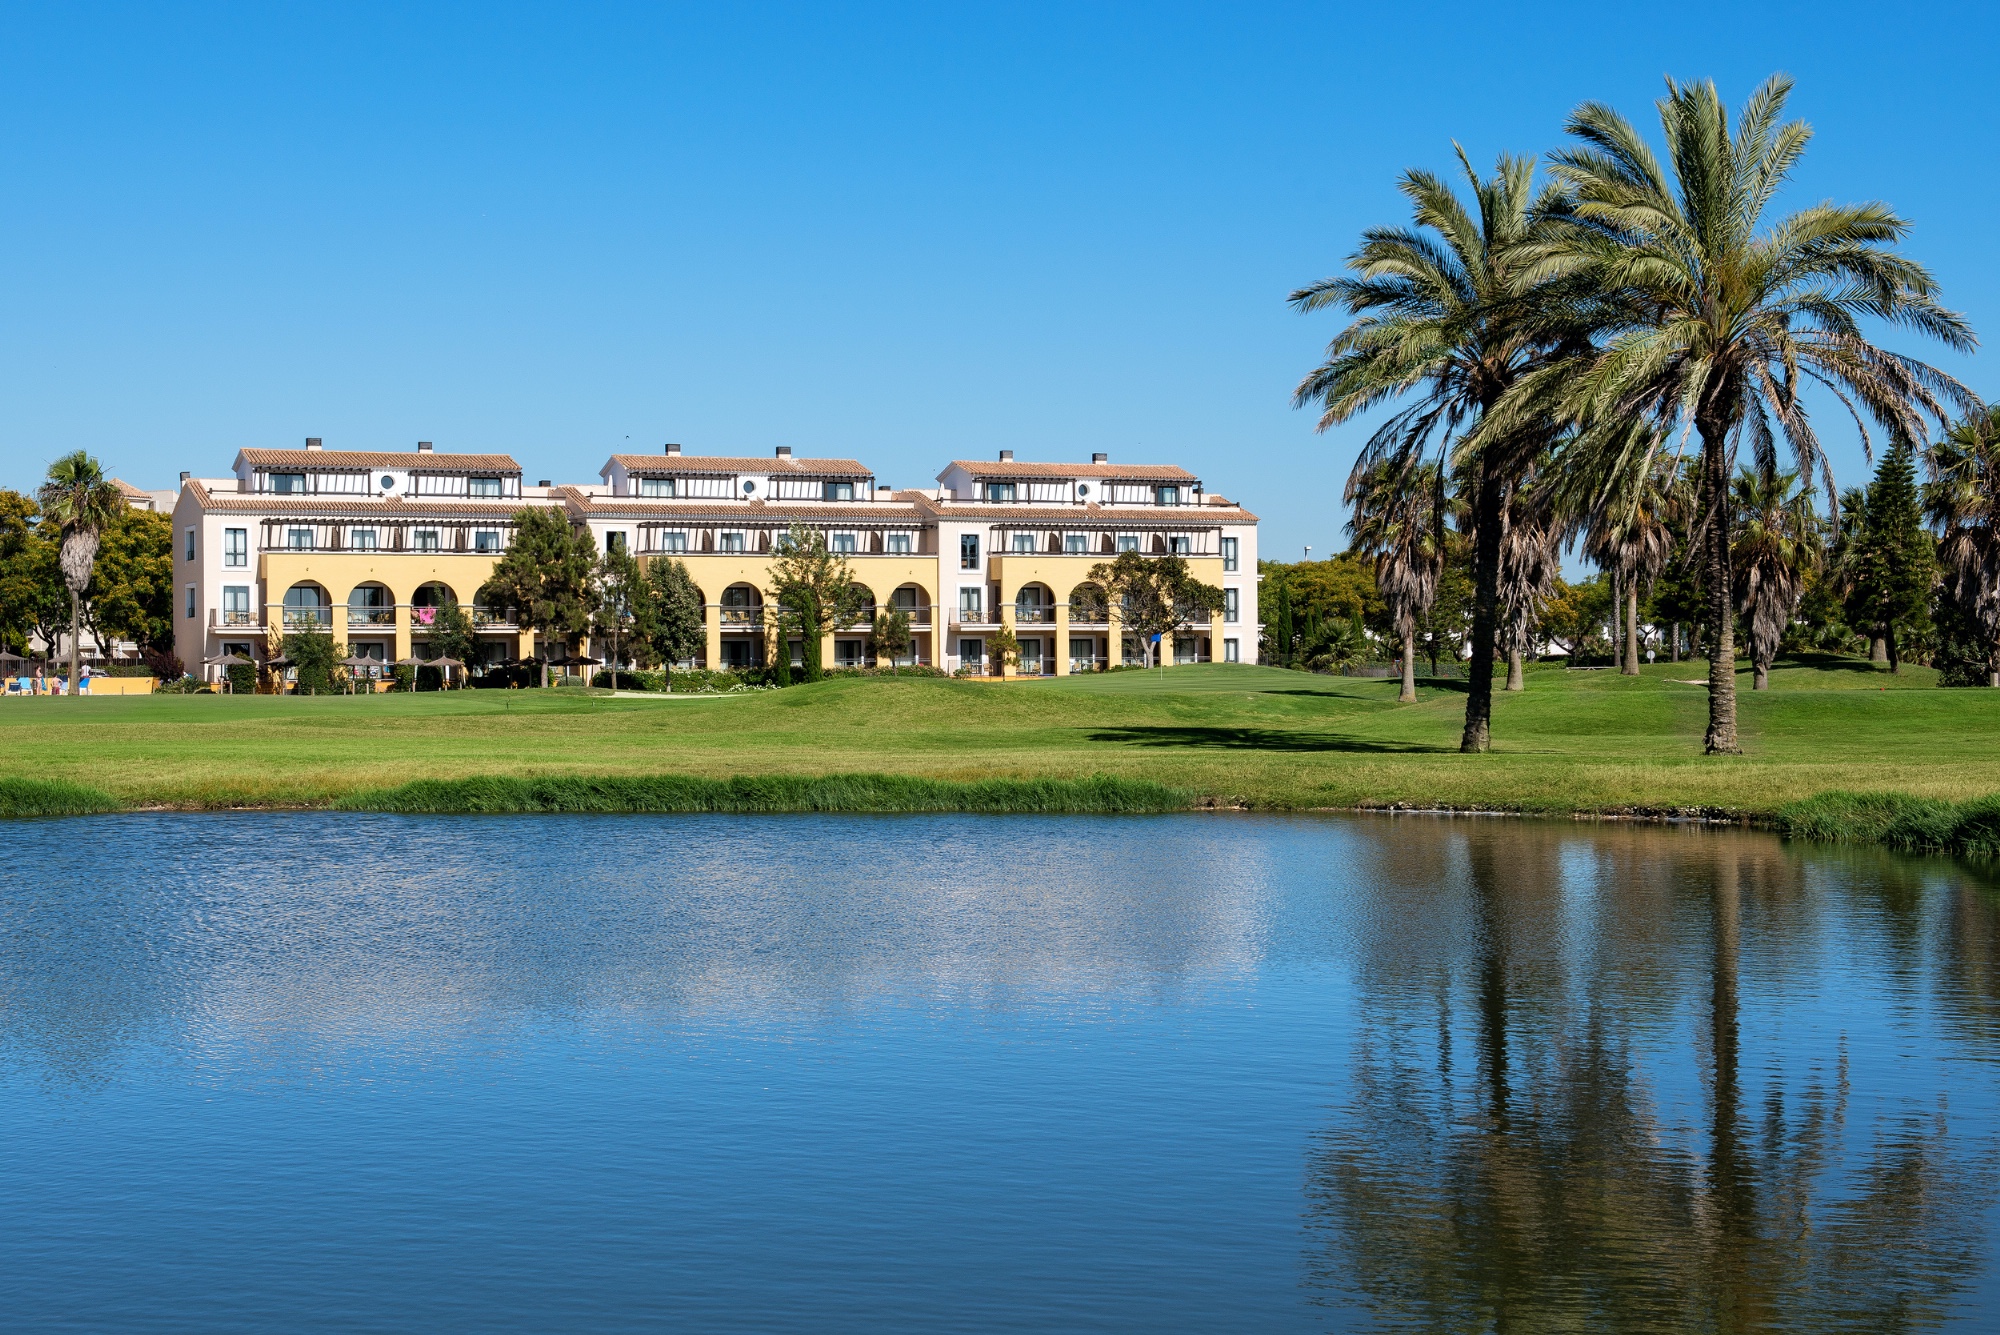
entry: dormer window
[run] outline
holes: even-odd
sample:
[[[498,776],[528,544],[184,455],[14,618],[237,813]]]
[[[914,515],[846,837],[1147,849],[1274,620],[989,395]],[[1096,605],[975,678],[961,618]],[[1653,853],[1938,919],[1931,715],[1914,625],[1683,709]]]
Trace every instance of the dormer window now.
[[[1016,498],[1016,484],[1009,482],[987,482],[986,487],[986,494],[985,499],[990,502],[1014,502]]]
[[[270,492],[283,495],[302,494],[306,491],[305,473],[272,473],[267,475]]]
[[[647,477],[639,479],[639,496],[646,498],[654,498],[671,499],[675,497],[675,481],[671,478]]]
[[[1165,506],[1181,504],[1181,489],[1177,486],[1160,486],[1155,489],[1157,504]]]
[[[842,482],[828,481],[823,484],[823,501],[852,501],[854,497],[853,482]]]
[[[474,497],[500,497],[502,493],[502,480],[497,477],[470,477],[468,481],[468,495]]]

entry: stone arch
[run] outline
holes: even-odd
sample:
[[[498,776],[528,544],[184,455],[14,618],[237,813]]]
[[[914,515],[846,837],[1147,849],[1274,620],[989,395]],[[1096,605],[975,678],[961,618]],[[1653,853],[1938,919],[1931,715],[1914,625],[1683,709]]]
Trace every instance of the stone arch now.
[[[437,580],[430,580],[419,586],[411,595],[411,602],[413,607],[438,607],[447,599],[457,601],[456,592],[449,585]]]
[[[292,585],[283,596],[283,623],[287,629],[307,629],[313,627],[331,625],[331,597],[323,585],[311,580],[303,580]]]
[[[913,623],[920,623],[927,620],[931,602],[928,591],[920,584],[912,582],[900,585],[890,593],[889,605],[908,614]]]
[[[1015,619],[1018,624],[1034,625],[1053,622],[1056,600],[1053,591],[1047,585],[1037,581],[1030,581],[1020,586],[1014,597]]]

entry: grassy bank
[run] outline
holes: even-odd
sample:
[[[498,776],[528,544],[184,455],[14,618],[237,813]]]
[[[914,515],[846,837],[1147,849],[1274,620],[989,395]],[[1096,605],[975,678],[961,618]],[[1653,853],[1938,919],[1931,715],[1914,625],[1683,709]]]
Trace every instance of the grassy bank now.
[[[505,690],[363,697],[156,697],[0,700],[0,754],[44,781],[82,785],[117,805],[189,808],[340,805],[433,802],[423,810],[497,809],[506,803],[607,802],[615,810],[998,810],[1015,801],[1083,802],[1093,782],[1164,786],[1194,802],[1285,809],[1402,805],[1548,813],[1701,811],[1776,820],[1785,806],[1824,793],[1890,791],[1953,805],[1993,792],[2000,745],[2000,691],[1939,689],[1926,668],[1893,676],[1860,662],[1826,660],[1780,665],[1769,692],[1739,694],[1744,757],[1701,756],[1703,664],[1657,665],[1635,679],[1604,671],[1531,670],[1526,692],[1497,699],[1492,755],[1458,755],[1462,686],[1424,685],[1416,705],[1397,705],[1394,680],[1325,678],[1246,665],[1214,665],[1005,685],[944,680],[852,679],[716,699],[633,699]],[[988,782],[1068,785],[1033,799]],[[614,784],[646,780],[644,807]],[[535,788],[561,778],[584,789]]]
[[[1851,792],[1835,791],[1788,804],[1779,811],[1775,826],[1791,837],[1824,842],[1881,844],[1904,852],[1942,854],[1991,859],[2000,856],[2000,794],[1956,803],[1895,792]]]
[[[939,812],[1054,814],[1138,814],[1185,810],[1193,803],[1190,795],[1157,783],[1130,779],[938,781],[895,776],[858,774],[817,777],[765,776],[717,780],[681,776],[512,778],[495,776],[458,780],[420,780],[395,788],[357,793],[339,802],[341,809],[434,814],[529,813],[906,813]]]

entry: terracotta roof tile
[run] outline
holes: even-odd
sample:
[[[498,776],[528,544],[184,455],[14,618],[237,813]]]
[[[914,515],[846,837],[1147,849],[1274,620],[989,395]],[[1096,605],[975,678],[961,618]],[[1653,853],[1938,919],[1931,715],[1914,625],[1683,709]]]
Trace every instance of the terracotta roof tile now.
[[[243,449],[239,458],[255,467],[279,467],[336,469],[393,468],[432,472],[520,473],[522,469],[511,456],[504,454],[473,454],[415,451],[396,452],[366,451]]]
[[[954,460],[949,467],[960,469],[977,478],[1010,479],[1057,479],[1078,478],[1144,481],[1197,481],[1197,476],[1176,465],[1135,465],[1000,462]]]
[[[917,507],[899,496],[898,503],[862,502],[818,503],[814,502],[712,501],[593,496],[571,486],[554,489],[565,494],[572,507],[597,517],[614,517],[670,523],[679,521],[694,525],[719,522],[738,522],[780,526],[793,521],[864,526],[886,524],[911,525],[923,519]]]
[[[641,455],[615,454],[610,458],[631,473],[700,474],[728,474],[747,473],[866,478],[873,476],[872,470],[852,459],[671,455]]]

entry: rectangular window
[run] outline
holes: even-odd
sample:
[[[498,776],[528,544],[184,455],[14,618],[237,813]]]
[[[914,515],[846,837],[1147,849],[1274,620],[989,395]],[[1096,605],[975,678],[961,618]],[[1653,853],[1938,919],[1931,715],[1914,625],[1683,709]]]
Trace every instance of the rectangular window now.
[[[1140,550],[1140,541],[1137,534],[1118,534],[1116,541],[1117,552],[1135,552]]]
[[[891,554],[908,554],[912,551],[911,535],[907,533],[892,533],[886,536],[886,550]]]
[[[823,484],[823,501],[850,501],[854,499],[853,483],[849,482],[838,482],[828,481]]]
[[[662,550],[668,553],[685,553],[688,549],[688,535],[684,532],[675,531],[662,534]]]
[[[835,553],[844,554],[854,554],[857,549],[857,541],[855,533],[833,533],[831,537],[829,550]]]
[[[647,477],[639,479],[639,496],[650,498],[673,498],[675,494],[675,481],[670,478]]]
[[[863,663],[864,642],[859,640],[837,640],[835,646],[835,661],[837,666],[848,667],[860,667]]]
[[[287,532],[287,547],[292,550],[311,550],[314,546],[314,531],[310,528],[290,528]]]
[[[1088,536],[1083,534],[1065,534],[1064,539],[1064,550],[1066,554],[1088,554],[1089,550]]]
[[[746,550],[746,538],[743,532],[725,532],[718,535],[718,550],[722,552],[739,553]]]
[[[961,639],[959,643],[959,655],[963,666],[976,670],[981,669],[983,664],[983,639]]]
[[[477,530],[474,534],[474,551],[481,553],[498,553],[501,547],[499,530]],[[621,539],[620,546],[622,547],[623,534],[612,535]]]
[[[355,528],[350,530],[349,549],[356,551],[372,551],[378,548],[377,530],[371,528]]]
[[[1162,486],[1156,488],[1156,502],[1160,505],[1177,505],[1181,503],[1181,495],[1179,486]]]
[[[301,473],[272,473],[267,475],[270,490],[278,494],[303,494],[305,490],[305,475]]]
[[[1230,663],[1240,662],[1240,655],[1239,640],[1232,638],[1224,640],[1224,648],[1225,652],[1224,661]]]
[[[627,544],[627,534],[623,531],[610,531],[605,534],[605,549],[607,553],[626,550]],[[482,546],[479,550],[486,550]]]
[[[468,481],[468,494],[473,497],[498,497],[502,495],[502,480],[497,477],[470,477]]]
[[[1175,555],[1185,556],[1191,554],[1191,540],[1185,536],[1173,536],[1168,539],[1169,551]]]
[[[972,623],[979,623],[983,621],[983,613],[982,609],[983,599],[982,589],[975,587],[960,589],[959,608],[961,622]]]
[[[1012,550],[1017,553],[1033,553],[1036,549],[1035,535],[1024,533],[1017,533],[1012,536]]]
[[[1239,604],[1240,590],[1232,588],[1224,589],[1223,620],[1227,623],[1235,623],[1239,621]]]
[[[191,619],[196,616],[197,606],[197,586],[189,583],[186,587],[185,612],[186,618]]]
[[[185,560],[192,563],[196,558],[196,530],[192,527],[185,529]]]
[[[1224,572],[1236,572],[1238,568],[1238,539],[1233,537],[1224,537],[1220,541]]]
[[[975,534],[962,534],[960,542],[961,569],[977,570],[980,566],[979,537]]]
[[[1197,638],[1190,636],[1176,636],[1174,644],[1175,665],[1191,664],[1198,661]]]
[[[225,529],[224,536],[225,540],[224,563],[226,567],[237,568],[247,567],[248,546],[247,541],[247,530],[240,528]]]
[[[1013,502],[1016,498],[1016,484],[1009,482],[989,482],[986,486],[986,499],[991,502]]]
[[[415,549],[420,552],[436,552],[440,550],[440,541],[438,531],[433,529],[418,529],[414,534]]]
[[[225,586],[222,591],[223,595],[223,617],[225,625],[245,625],[252,624],[250,609],[250,590],[248,586]]]

